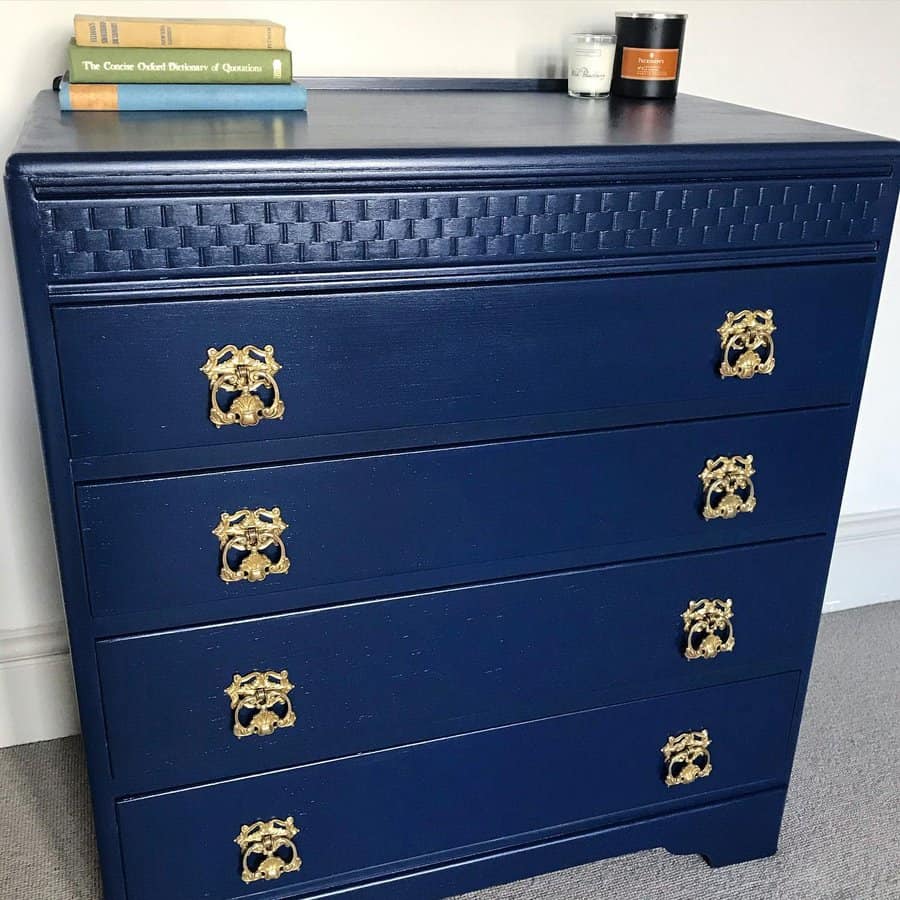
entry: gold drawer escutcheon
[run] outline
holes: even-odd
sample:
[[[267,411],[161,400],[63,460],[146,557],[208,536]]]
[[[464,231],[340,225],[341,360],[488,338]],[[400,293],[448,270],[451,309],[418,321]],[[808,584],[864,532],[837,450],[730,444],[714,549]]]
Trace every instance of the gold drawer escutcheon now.
[[[743,512],[752,512],[757,504],[752,477],[756,472],[753,466],[753,455],[745,456],[721,456],[716,459],[708,459],[704,469],[699,475],[705,494],[705,500],[702,512],[704,519],[709,520],[720,518],[731,519]]]
[[[259,508],[255,510],[242,509],[232,513],[222,512],[219,525],[211,532],[219,539],[221,564],[220,575],[222,580],[229,583],[245,580],[252,582],[262,581],[271,574],[284,574],[290,569],[290,562],[281,535],[288,526],[281,517],[280,509],[276,507],[271,509]],[[268,555],[262,551],[274,549],[274,553]],[[246,554],[238,559],[239,554]]]
[[[720,653],[733,651],[735,641],[732,622],[733,612],[733,604],[731,599],[702,599],[693,601],[682,615],[684,630],[687,634],[684,655],[687,659],[712,659]]]
[[[233,712],[233,734],[239,738],[253,735],[270,736],[276,729],[291,727],[296,723],[296,717],[288,695],[294,686],[290,681],[286,669],[279,672],[270,670],[265,672],[256,671],[246,675],[234,674],[232,683],[224,690],[230,699]],[[245,713],[251,716],[245,725]]]
[[[665,782],[667,786],[686,785],[711,774],[712,768],[709,747],[711,743],[707,730],[682,733],[676,736],[670,736],[665,746],[661,748],[666,764]]]
[[[285,409],[275,377],[281,367],[274,358],[274,348],[270,345],[260,348],[249,344],[241,348],[232,344],[219,349],[213,348],[208,349],[208,361],[199,369],[209,378],[211,395],[209,419],[217,428],[226,425],[237,424],[243,427],[257,425],[261,419],[281,419]],[[227,409],[223,409],[219,399],[222,394],[228,395]],[[267,402],[257,393],[262,389],[270,395]]]
[[[722,358],[719,374],[723,377],[737,377],[741,379],[749,379],[758,374],[771,374],[775,367],[775,354],[773,333],[776,329],[772,310],[752,310],[746,309],[736,313],[728,311],[725,321],[717,330],[721,340]]]
[[[235,841],[239,845],[242,855],[242,880],[247,884],[262,880],[275,880],[286,874],[294,872],[300,869],[302,862],[294,840],[300,829],[294,824],[293,816],[284,820],[274,819],[267,821],[259,821],[251,825],[244,825]]]

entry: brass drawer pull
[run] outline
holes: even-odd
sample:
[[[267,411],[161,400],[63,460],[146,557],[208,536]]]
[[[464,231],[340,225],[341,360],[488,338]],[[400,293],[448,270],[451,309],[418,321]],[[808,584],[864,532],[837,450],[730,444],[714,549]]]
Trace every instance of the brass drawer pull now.
[[[719,374],[723,377],[737,377],[741,379],[749,379],[758,374],[771,374],[775,367],[775,354],[773,333],[776,329],[772,310],[752,310],[746,309],[736,313],[728,311],[725,321],[717,330],[721,340],[722,358]]]
[[[753,455],[743,456],[721,456],[714,460],[708,459],[704,468],[699,474],[705,494],[705,500],[702,512],[704,519],[709,520],[718,518],[731,519],[743,512],[752,512],[757,504],[752,477],[756,472],[753,466]]]
[[[233,713],[233,734],[239,738],[253,735],[270,736],[276,729],[292,727],[297,719],[288,695],[294,686],[290,681],[286,670],[279,672],[269,670],[265,672],[255,671],[246,675],[234,674],[232,683],[224,690],[230,699]]]
[[[667,743],[661,748],[666,764],[665,782],[667,786],[685,785],[710,775],[712,771],[711,759],[709,749],[711,743],[706,728],[705,730],[682,733],[676,736],[669,736]]]
[[[224,425],[237,424],[243,427],[254,426],[262,419],[282,419],[285,409],[275,377],[281,367],[274,358],[274,349],[270,344],[260,349],[253,345],[246,345],[242,349],[231,343],[220,349],[208,348],[208,360],[200,369],[208,378],[210,385],[210,420],[217,428]],[[265,391],[266,397],[260,396],[260,391]],[[228,409],[222,407],[223,399]]]
[[[239,845],[242,855],[242,880],[248,884],[262,880],[275,880],[286,874],[298,871],[303,864],[293,838],[299,833],[299,829],[294,823],[293,816],[284,820],[273,819],[243,826],[235,841]]]
[[[703,599],[693,601],[682,615],[684,630],[687,634],[684,655],[688,659],[712,659],[720,653],[733,651],[735,641],[732,623],[733,611],[732,599]]]
[[[233,513],[222,512],[219,525],[211,532],[219,539],[221,564],[220,575],[222,580],[229,583],[244,580],[252,582],[262,581],[271,574],[284,574],[290,569],[290,562],[281,535],[288,526],[281,517],[280,509],[276,507],[269,510],[261,507],[255,510],[241,509]]]

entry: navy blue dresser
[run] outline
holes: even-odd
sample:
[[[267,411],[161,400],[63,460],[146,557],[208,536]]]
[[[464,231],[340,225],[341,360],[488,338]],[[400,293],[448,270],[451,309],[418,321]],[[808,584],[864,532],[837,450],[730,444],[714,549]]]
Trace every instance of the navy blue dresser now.
[[[577,102],[543,84],[357,85],[312,90],[309,114],[60,114],[50,91],[38,97],[6,175],[107,900],[215,900],[313,898],[428,900],[644,847],[699,854],[718,866],[775,852],[897,195],[898,144],[883,139],[684,95],[675,102]]]

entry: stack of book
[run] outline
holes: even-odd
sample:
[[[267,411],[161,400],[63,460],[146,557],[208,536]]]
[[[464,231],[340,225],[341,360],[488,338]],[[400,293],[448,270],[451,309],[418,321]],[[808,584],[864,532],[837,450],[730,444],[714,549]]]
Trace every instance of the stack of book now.
[[[292,58],[285,46],[285,27],[266,20],[121,18],[75,15],[75,35],[68,50],[69,70],[59,83],[60,107],[64,110],[239,110],[269,110],[306,109],[306,91],[292,80]]]

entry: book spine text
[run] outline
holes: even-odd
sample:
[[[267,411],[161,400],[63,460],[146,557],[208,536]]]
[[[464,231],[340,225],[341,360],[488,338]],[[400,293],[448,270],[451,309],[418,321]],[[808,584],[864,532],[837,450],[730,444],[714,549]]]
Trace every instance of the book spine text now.
[[[285,26],[262,20],[226,20],[134,18],[122,18],[76,15],[74,22],[75,42],[82,47],[161,48],[235,49],[284,50],[285,46]]]
[[[71,83],[179,83],[288,84],[292,76],[290,51],[184,49],[85,48],[71,44],[69,50],[69,70]]]

